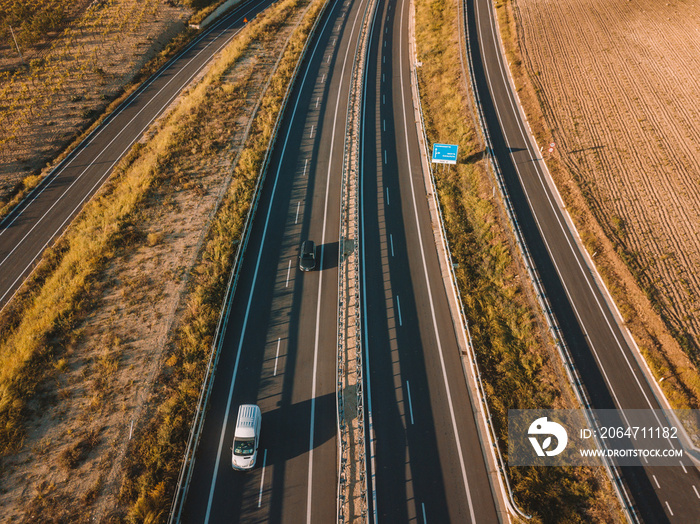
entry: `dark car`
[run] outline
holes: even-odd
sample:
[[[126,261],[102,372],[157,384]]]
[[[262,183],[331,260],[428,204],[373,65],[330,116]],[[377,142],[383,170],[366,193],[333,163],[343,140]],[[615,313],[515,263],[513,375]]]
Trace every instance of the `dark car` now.
[[[314,269],[316,265],[315,245],[313,241],[307,240],[302,243],[301,246],[299,260],[299,266],[302,271],[310,271]]]

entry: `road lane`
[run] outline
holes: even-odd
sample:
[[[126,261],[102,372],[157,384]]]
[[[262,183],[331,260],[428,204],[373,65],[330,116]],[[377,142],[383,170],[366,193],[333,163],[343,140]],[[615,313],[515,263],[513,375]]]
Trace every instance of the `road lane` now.
[[[460,359],[460,352],[439,264],[428,206],[410,89],[408,37],[409,2],[386,0],[381,2],[371,38],[363,123],[363,143],[361,185],[361,250],[366,354],[368,362],[371,415],[374,432],[374,476],[376,483],[376,502],[372,510],[378,522],[498,522],[497,515],[483,450],[478,435]]]
[[[658,409],[662,406],[636,358],[633,344],[624,333],[600,283],[593,277],[590,260],[579,246],[572,226],[563,212],[560,200],[547,173],[538,148],[529,137],[526,124],[508,77],[508,68],[503,58],[492,6],[488,0],[468,0],[467,5],[469,35],[476,80],[495,154],[502,170],[515,211],[566,342],[571,352],[593,407],[599,408]],[[700,478],[696,468],[666,467],[621,467],[622,476],[642,520],[649,522],[691,522],[700,514],[700,501],[695,494]]]
[[[114,166],[143,134],[149,125],[159,116],[202,69],[244,26],[243,18],[251,19],[268,6],[272,0],[251,0],[222,18],[155,74],[96,129],[11,213],[0,224],[0,309],[4,307],[35,266],[43,252],[75,217],[87,200],[91,198],[110,174]]]
[[[267,521],[272,522],[331,522],[335,520],[337,485],[337,433],[335,396],[338,244],[340,188],[349,81],[361,17],[366,1],[334,1],[322,20],[291,96],[288,114],[284,117],[257,212],[230,315],[186,505],[183,522]],[[230,468],[230,448],[238,405],[250,402],[259,404],[263,413],[260,450],[267,463],[243,474]],[[307,238],[317,243],[318,264],[315,271],[301,272],[298,268],[299,245]]]

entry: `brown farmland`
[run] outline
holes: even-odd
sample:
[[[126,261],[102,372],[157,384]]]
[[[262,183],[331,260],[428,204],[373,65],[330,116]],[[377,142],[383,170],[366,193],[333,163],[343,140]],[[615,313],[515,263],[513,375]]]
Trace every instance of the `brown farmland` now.
[[[614,294],[623,316],[658,374],[673,378],[676,401],[693,403],[699,392],[695,365],[700,361],[700,248],[700,42],[700,4],[692,1],[618,0],[523,0],[497,5],[516,82],[540,146],[552,140],[556,143],[555,153],[546,158],[581,235]],[[515,19],[517,49],[507,40]]]

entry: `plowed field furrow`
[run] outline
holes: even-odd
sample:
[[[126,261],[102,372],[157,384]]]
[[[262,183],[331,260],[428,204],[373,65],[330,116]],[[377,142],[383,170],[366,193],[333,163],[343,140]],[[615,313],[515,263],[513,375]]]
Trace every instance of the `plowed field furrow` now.
[[[646,285],[655,287],[658,303],[674,330],[694,337],[691,350],[700,355],[700,313],[699,309],[700,279],[695,268],[700,267],[700,74],[700,5],[690,1],[662,2],[655,1],[579,0],[519,0],[515,9],[523,63],[538,90],[546,121],[557,141],[557,154],[576,176],[591,209],[609,236],[635,258],[635,267]]]

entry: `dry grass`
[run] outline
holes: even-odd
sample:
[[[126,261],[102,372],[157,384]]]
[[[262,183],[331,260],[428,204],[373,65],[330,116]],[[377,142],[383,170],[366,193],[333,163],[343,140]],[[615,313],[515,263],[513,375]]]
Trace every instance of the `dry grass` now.
[[[457,166],[435,169],[436,181],[453,259],[458,265],[456,272],[480,368],[485,379],[485,388],[502,449],[507,449],[507,409],[558,408],[577,407],[558,356],[537,314],[537,306],[503,212],[492,198],[492,183],[481,157],[482,150],[469,108],[472,104],[460,66],[457,18],[457,3],[452,0],[417,0],[416,7],[418,60],[424,64],[419,69],[419,81],[429,141],[457,143],[461,154]],[[532,522],[581,522],[621,520],[616,501],[606,476],[594,468],[531,468],[509,468],[516,501],[525,511],[534,515]]]
[[[189,320],[180,332],[209,336],[220,304],[216,302],[232,260],[232,236],[238,235],[281,98],[306,34],[295,36],[271,84],[235,173],[222,177],[242,143],[237,143],[253,108],[244,100],[255,101],[272,64],[268,58],[279,52],[301,9],[295,0],[287,0],[252,22],[196,88],[190,90],[147,143],[135,148],[97,198],[86,207],[59,245],[48,253],[45,261],[2,320],[0,359],[3,363],[2,390],[3,486],[6,491],[10,472],[16,477],[26,462],[9,464],[16,455],[34,464],[24,487],[37,493],[21,511],[29,519],[31,515],[74,521],[123,519],[132,503],[131,519],[161,518],[171,496],[194,403],[208,346],[200,341],[182,360],[178,349],[161,374],[168,332],[204,231],[227,180],[233,180],[201,255],[201,265],[193,271],[193,296],[183,307]],[[32,427],[32,453],[23,444],[28,417],[36,418],[50,406],[50,429]],[[97,420],[112,420],[92,450],[89,439],[63,421],[91,430]],[[128,476],[117,503],[130,420],[137,420],[129,452]],[[63,464],[61,471],[44,473],[51,481],[36,480],[37,459]],[[84,507],[74,503],[69,515],[64,509],[67,502],[77,500],[70,492],[82,488]],[[3,504],[13,495],[21,506],[21,493],[5,493]],[[46,321],[32,329],[31,320],[43,315]],[[232,64],[240,64],[236,79],[230,78]],[[155,397],[150,393],[156,379],[159,384]],[[76,472],[68,483],[67,470]]]
[[[675,408],[700,406],[700,381],[697,368],[700,359],[700,281],[695,270],[700,264],[700,185],[700,130],[697,99],[698,40],[693,36],[700,8],[687,2],[666,3],[649,0],[616,3],[605,0],[581,3],[573,0],[560,3],[556,9],[546,8],[539,0],[500,3],[500,25],[509,54],[516,85],[539,143],[557,142],[556,153],[547,159],[548,166],[587,248],[657,379],[665,377],[661,387]]]
[[[139,72],[147,74],[153,68],[143,66],[152,58],[152,65],[163,63],[166,55],[173,51],[165,45],[182,29],[189,10],[155,0],[107,0],[99,2],[74,2],[69,5],[63,0],[57,0],[24,6],[22,1],[6,0],[9,4],[20,5],[25,12],[41,6],[44,11],[63,12],[63,17],[55,21],[48,32],[33,37],[29,33],[39,31],[30,22],[34,19],[30,13],[25,13],[26,31],[16,27],[19,32],[23,62],[10,44],[8,32],[0,62],[0,190],[0,216],[5,215],[49,171],[49,164],[55,165],[56,155],[74,141],[116,99],[122,99],[124,92],[131,90]],[[185,38],[191,37],[192,32],[186,32]],[[8,12],[16,11],[13,7],[8,7]]]

